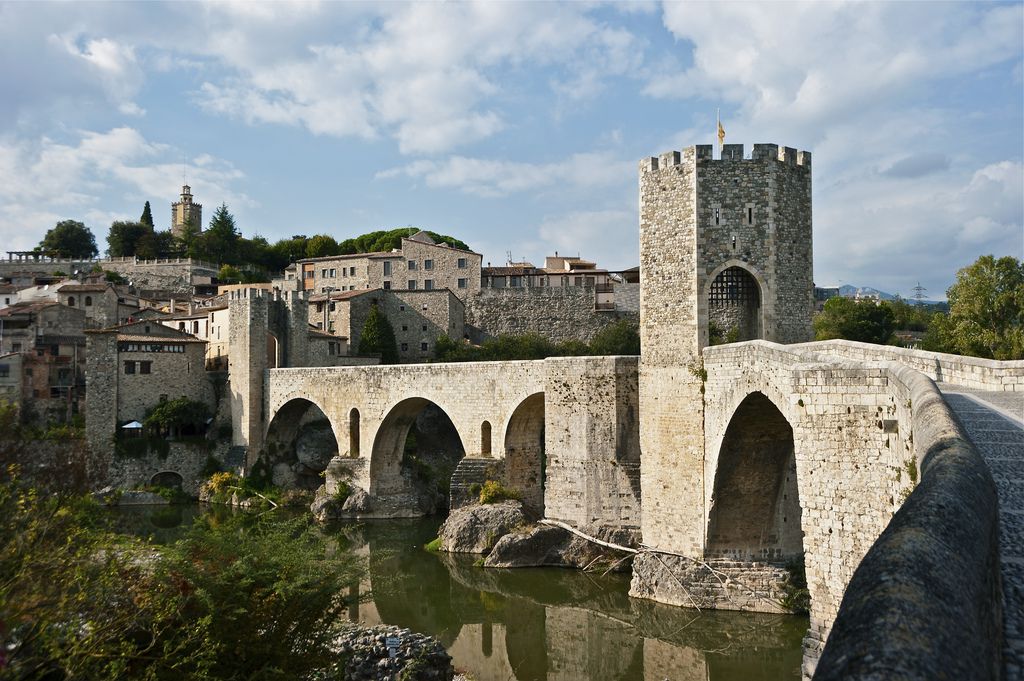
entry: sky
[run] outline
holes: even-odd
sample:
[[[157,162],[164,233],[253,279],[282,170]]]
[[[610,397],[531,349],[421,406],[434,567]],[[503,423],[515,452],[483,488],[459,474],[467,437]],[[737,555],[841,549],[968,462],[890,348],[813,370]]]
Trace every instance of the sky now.
[[[112,220],[138,219],[148,199],[158,228],[169,228],[171,206],[186,179],[207,220],[225,202],[244,235],[275,239],[326,232],[339,240],[373,230],[413,226],[459,237],[495,266],[510,258],[542,264],[545,254],[580,255],[612,270],[638,265],[638,160],[714,140],[717,109],[731,144],[775,143],[813,152],[815,283],[867,285],[910,298],[918,281],[932,299],[942,299],[957,270],[984,254],[1024,256],[1024,4],[923,2],[757,3],[455,3],[30,3],[0,3],[0,250],[31,249],[59,219],[80,219],[95,232],[101,252]]]

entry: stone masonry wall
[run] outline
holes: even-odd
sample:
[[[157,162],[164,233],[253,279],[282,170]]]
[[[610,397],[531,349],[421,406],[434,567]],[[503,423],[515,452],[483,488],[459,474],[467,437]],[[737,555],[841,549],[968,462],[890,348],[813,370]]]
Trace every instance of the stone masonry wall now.
[[[350,453],[350,444],[357,441],[360,459],[369,459],[371,464],[355,468],[353,483],[373,493],[378,487],[396,489],[402,485],[395,453],[386,450],[395,433],[380,433],[382,426],[395,421],[387,417],[416,399],[432,401],[451,418],[468,457],[503,461],[510,421],[527,398],[543,393],[545,447],[548,460],[548,478],[544,498],[550,514],[573,522],[635,527],[640,522],[635,472],[639,459],[636,432],[636,358],[596,357],[531,361],[273,370],[268,372],[268,419],[294,399],[305,399],[319,406],[331,423],[343,457]],[[491,425],[491,453],[481,452],[481,434],[484,422]],[[360,431],[353,438],[348,428],[355,421]],[[579,466],[585,467],[583,494]],[[358,410],[358,420],[351,419],[352,409]]]
[[[582,287],[532,287],[528,288],[483,289],[477,295],[466,298],[465,321],[470,340],[476,343],[501,335],[517,335],[535,333],[557,342],[576,340],[588,342],[603,328],[622,319],[637,319],[636,313],[631,311],[598,311],[594,309],[594,289]]]

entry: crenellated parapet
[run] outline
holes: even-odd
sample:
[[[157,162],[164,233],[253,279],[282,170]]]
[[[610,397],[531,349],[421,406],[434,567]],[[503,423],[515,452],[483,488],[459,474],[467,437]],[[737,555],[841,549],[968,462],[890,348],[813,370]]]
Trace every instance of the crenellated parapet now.
[[[746,157],[744,144],[727,144],[722,147],[721,156],[717,160],[713,156],[713,145],[695,145],[680,151],[670,151],[641,160],[639,165],[641,173],[650,172],[682,164],[689,157],[702,164],[711,163],[715,164],[736,161],[758,162],[773,161],[790,166],[799,166],[811,171],[811,153],[776,144],[760,143],[753,145],[751,155]]]

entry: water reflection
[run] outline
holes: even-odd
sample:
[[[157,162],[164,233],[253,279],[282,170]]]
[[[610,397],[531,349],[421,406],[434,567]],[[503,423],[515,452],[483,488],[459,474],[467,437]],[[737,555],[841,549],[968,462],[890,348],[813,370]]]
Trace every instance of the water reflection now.
[[[448,648],[457,669],[468,671],[477,681],[572,681],[596,680],[762,681],[800,678],[801,639],[808,626],[806,617],[689,610],[628,598],[628,577],[557,569],[485,570],[474,566],[474,558],[428,553],[421,547],[435,536],[440,521],[433,519],[376,521],[343,524],[328,529],[339,550],[351,550],[364,557],[369,570],[363,581],[349,588],[355,602],[348,618],[370,624],[394,624],[435,636]],[[174,540],[201,510],[190,506],[124,508],[115,513],[115,522],[123,530],[164,544]],[[230,513],[227,509],[216,508],[214,514]]]
[[[371,592],[370,601],[359,606],[358,619],[363,622],[396,624],[437,636],[451,652],[457,667],[471,673],[478,681],[663,680],[718,681],[800,679],[801,639],[808,621],[800,617],[724,612],[699,612],[628,598],[628,578],[622,575],[603,576],[559,569],[485,570],[473,565],[474,558],[424,553],[420,547],[436,535],[437,520],[367,522],[342,526],[333,530],[368,557],[369,576],[360,589]]]

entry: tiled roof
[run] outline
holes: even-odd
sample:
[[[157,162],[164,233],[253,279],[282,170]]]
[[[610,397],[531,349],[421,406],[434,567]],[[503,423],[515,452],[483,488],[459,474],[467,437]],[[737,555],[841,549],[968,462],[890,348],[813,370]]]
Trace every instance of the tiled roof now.
[[[105,292],[109,286],[105,284],[66,284],[59,287],[58,292],[68,293],[81,292]]]
[[[158,336],[142,335],[117,334],[117,342],[136,342],[154,344],[207,343],[207,341],[190,336],[187,337],[183,336],[178,338]]]

